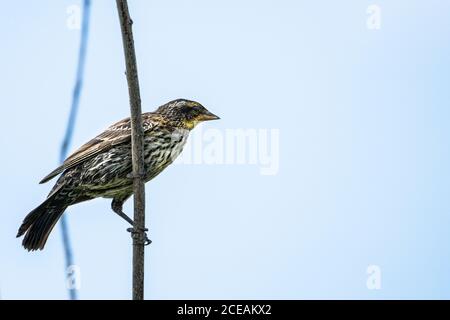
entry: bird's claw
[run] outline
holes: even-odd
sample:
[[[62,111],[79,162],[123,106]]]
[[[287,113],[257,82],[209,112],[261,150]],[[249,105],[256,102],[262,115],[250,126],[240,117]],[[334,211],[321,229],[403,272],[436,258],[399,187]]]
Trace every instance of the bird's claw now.
[[[141,172],[143,173],[134,174],[133,172],[126,174],[126,178],[132,180],[137,177],[141,179],[145,179],[145,173]]]
[[[148,237],[146,232],[144,233],[145,237],[144,242],[144,246],[147,246],[151,244],[152,242]],[[148,230],[147,228],[146,230]]]
[[[142,230],[137,230],[133,227],[134,228],[128,228],[127,231],[131,233],[133,240],[134,238],[135,237],[139,237],[143,232],[144,234],[143,245],[146,246],[152,243],[152,241],[148,238],[147,233],[148,229],[146,228],[140,229]]]

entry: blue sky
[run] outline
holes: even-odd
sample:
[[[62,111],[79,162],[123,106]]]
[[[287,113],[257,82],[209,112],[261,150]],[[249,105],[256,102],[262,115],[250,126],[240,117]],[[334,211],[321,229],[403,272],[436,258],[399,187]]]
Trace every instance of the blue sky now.
[[[146,186],[147,220],[153,242],[146,250],[146,297],[150,299],[187,298],[336,299],[450,298],[449,221],[450,199],[448,195],[450,180],[448,139],[450,112],[449,12],[450,3],[436,0],[360,1],[227,0],[157,1],[129,0],[133,19],[143,107],[147,112],[172,99],[181,97],[197,100],[222,118],[218,122],[204,124],[198,131],[241,129],[276,129],[279,133],[279,169],[275,175],[261,175],[257,164],[175,164]],[[0,287],[2,299],[66,299],[64,262],[59,226],[54,230],[43,252],[27,253],[14,236],[23,217],[45,198],[52,184],[38,185],[38,181],[55,167],[69,109],[78,51],[79,31],[67,28],[68,7],[80,1],[16,1],[7,3],[1,13],[0,36],[3,40],[0,114],[2,221],[0,228]],[[81,272],[80,299],[129,299],[131,287],[131,243],[126,224],[111,212],[109,200],[99,199],[69,208],[68,215],[76,263]],[[93,2],[85,79],[73,147],[78,147],[110,124],[127,116],[129,111],[121,38],[116,9],[109,0]],[[367,8],[374,4],[381,8],[380,30],[367,29]],[[367,267],[373,265],[380,267],[381,288],[371,291],[367,286]],[[132,212],[131,200],[124,209]]]

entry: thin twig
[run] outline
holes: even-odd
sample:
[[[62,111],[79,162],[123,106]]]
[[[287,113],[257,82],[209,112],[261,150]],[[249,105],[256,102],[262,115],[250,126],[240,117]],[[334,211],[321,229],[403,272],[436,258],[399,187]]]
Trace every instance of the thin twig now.
[[[78,56],[78,60],[75,85],[73,90],[71,107],[64,138],[61,146],[59,163],[63,163],[67,155],[72,139],[77,115],[80,102],[80,98],[83,84],[87,47],[90,22],[90,16],[91,0],[84,0],[83,5],[83,11],[81,35]],[[69,233],[69,229],[67,219],[67,215],[63,215],[61,218],[61,224],[62,236],[65,259],[66,274],[70,266],[74,265],[73,253]],[[67,289],[71,300],[78,300],[77,290],[72,288]]]
[[[132,21],[129,14],[127,0],[116,0],[117,7],[120,21],[122,36],[126,65],[126,73],[129,92],[131,115],[132,141],[133,188],[134,192],[134,229],[132,233],[133,241],[133,300],[144,300],[144,257],[145,227],[145,197],[144,174],[143,139],[143,133],[141,111],[141,103],[137,68],[132,29]]]

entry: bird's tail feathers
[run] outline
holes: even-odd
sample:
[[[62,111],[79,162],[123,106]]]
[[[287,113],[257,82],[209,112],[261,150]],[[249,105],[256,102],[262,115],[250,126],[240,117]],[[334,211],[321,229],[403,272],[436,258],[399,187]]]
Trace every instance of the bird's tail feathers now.
[[[58,196],[59,192],[54,192],[40,205],[29,213],[25,218],[17,233],[17,238],[25,234],[22,244],[27,251],[41,250],[43,249],[50,233],[57,222],[67,207],[67,206]]]

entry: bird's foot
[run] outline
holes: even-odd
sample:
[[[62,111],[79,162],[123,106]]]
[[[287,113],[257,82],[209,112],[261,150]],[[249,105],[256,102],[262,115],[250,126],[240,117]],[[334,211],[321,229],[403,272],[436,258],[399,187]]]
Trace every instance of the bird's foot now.
[[[143,244],[145,247],[153,242],[148,238],[147,233],[148,229],[147,228],[137,229],[133,228],[128,228],[127,231],[130,232],[133,239],[137,239],[139,240],[139,244]]]
[[[143,172],[136,174],[135,175],[132,171],[130,174],[129,172],[126,176],[127,179],[133,180],[137,177],[141,179],[145,179],[145,173]]]

